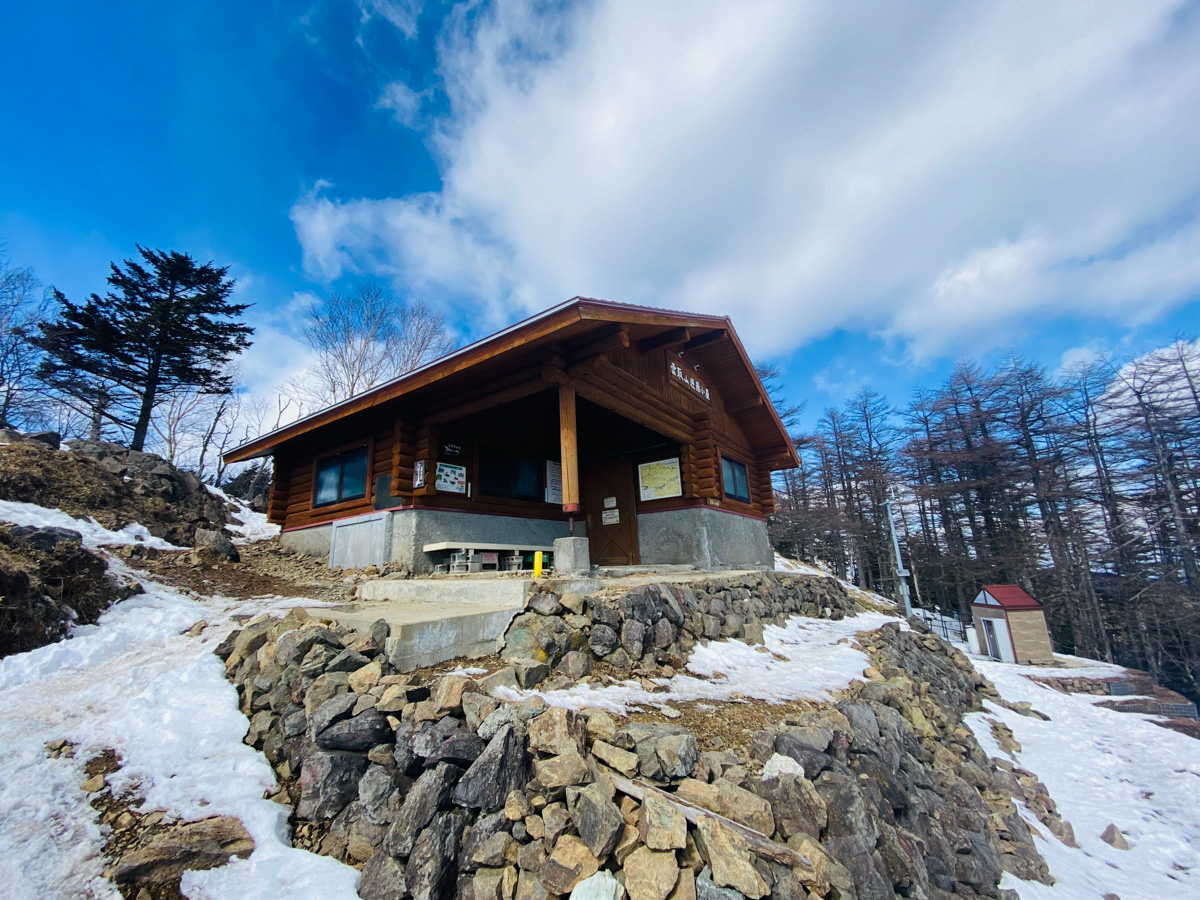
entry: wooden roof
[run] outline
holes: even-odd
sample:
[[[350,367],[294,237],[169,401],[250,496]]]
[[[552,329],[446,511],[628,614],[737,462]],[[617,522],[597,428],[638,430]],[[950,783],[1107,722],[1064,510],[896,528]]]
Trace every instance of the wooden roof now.
[[[687,330],[689,351],[702,362],[707,378],[723,396],[741,399],[739,421],[752,445],[777,459],[776,469],[798,466],[795,449],[729,318],[576,297],[367,391],[255,439],[225,454],[226,463],[234,463],[270,454],[281,445],[357,414],[406,398],[417,399],[437,385],[439,389],[481,383],[533,353],[546,353],[552,345],[588,346],[621,325],[630,339],[645,347]]]
[[[989,606],[998,606],[1006,610],[1019,610],[1038,609],[1042,608],[1040,603],[1023,589],[1016,585],[984,585],[972,605]]]

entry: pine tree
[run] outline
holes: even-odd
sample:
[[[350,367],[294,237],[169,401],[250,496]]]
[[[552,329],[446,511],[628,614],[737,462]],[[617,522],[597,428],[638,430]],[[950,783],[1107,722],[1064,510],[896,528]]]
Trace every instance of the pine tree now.
[[[127,258],[120,267],[114,263],[107,281],[111,288],[103,298],[93,293],[83,305],[72,304],[59,290],[54,293],[61,310],[57,321],[41,323],[37,343],[48,355],[39,372],[44,381],[84,404],[97,420],[105,419],[132,431],[130,449],[143,450],[155,406],[172,396],[191,389],[206,394],[229,394],[233,380],[221,369],[231,356],[249,346],[253,328],[236,321],[248,305],[228,303],[235,281],[226,277],[229,268],[199,264],[189,255],[137,246],[145,265]]]

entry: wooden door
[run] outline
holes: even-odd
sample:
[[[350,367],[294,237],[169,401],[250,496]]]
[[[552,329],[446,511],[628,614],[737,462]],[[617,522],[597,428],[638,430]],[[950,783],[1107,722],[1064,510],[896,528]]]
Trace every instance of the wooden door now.
[[[597,565],[633,565],[639,562],[634,495],[633,464],[629,456],[623,456],[581,463],[581,481],[591,562]]]

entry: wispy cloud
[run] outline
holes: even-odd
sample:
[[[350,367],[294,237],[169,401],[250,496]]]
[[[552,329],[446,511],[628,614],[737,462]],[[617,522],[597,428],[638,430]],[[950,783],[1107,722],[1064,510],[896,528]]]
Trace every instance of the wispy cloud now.
[[[1200,296],[1200,214],[1179,199],[1200,196],[1200,17],[1184,15],[1180,2],[851,6],[840,4],[713,3],[643,4],[600,0],[551,15],[543,4],[514,3],[452,15],[440,40],[439,66],[450,111],[432,125],[444,185],[438,193],[389,198],[338,197],[326,187],[301,196],[291,212],[308,272],[326,281],[349,271],[391,278],[424,292],[475,298],[483,326],[580,294],[732,314],[754,353],[779,353],[840,328],[888,337],[915,359],[970,352],[1008,341],[1021,327],[1071,313],[1125,323],[1145,321]],[[397,111],[415,116],[420,95],[397,89]]]
[[[410,39],[416,38],[418,31],[418,18],[423,7],[423,0],[358,0],[358,5],[361,12],[361,17],[363,24],[377,16],[383,18]]]

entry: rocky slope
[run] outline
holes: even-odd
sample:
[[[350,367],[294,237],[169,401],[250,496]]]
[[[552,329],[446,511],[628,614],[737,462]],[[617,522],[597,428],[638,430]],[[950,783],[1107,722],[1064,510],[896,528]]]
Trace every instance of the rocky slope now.
[[[137,521],[153,535],[180,546],[194,546],[197,529],[220,531],[229,521],[226,502],[206,489],[193,474],[179,470],[157,455],[133,451],[116,444],[73,439],[65,444],[71,452],[60,452],[57,434],[26,435],[10,429],[0,429],[0,499],[59,509],[75,517],[90,516],[108,529],[117,530]]]
[[[114,444],[83,441],[69,441],[70,453],[60,450],[58,435],[50,432],[29,435],[10,429],[0,429],[0,501],[34,504],[78,517],[89,517],[113,532],[138,522],[153,536],[188,546],[207,543],[225,557],[236,552],[221,530],[229,520],[226,504],[189,473],[178,470],[159,457],[131,451]],[[81,532],[60,527],[0,526],[0,657],[32,649],[63,638],[73,624],[91,624],[115,601],[137,591],[137,585],[107,574],[107,561],[83,546]]]
[[[681,666],[695,642],[720,637],[760,642],[762,623],[789,614],[842,617],[855,609],[833,579],[763,577],[647,587],[586,597],[540,593],[510,628],[504,654],[487,676],[397,671],[389,661],[386,622],[357,633],[294,611],[282,620],[263,618],[232,634],[219,650],[252,724],[245,741],[263,750],[283,785],[275,800],[292,806],[293,842],[362,868],[362,898],[542,900],[554,896],[648,900],[779,898],[997,897],[1002,872],[1046,881],[1050,878],[1012,799],[1037,800],[1041,792],[1027,773],[999,768],[981,751],[961,717],[996,695],[962,655],[932,635],[902,631],[897,623],[859,636],[873,666],[834,702],[789,704],[788,711],[762,704],[730,704],[715,715],[762,724],[737,745],[703,724],[712,711],[686,709],[676,722],[654,712],[623,719],[597,709],[550,708],[539,695],[508,703],[486,693],[502,685],[546,688],[618,674],[664,675]],[[1053,805],[1046,796],[1042,809],[1053,822]]]

